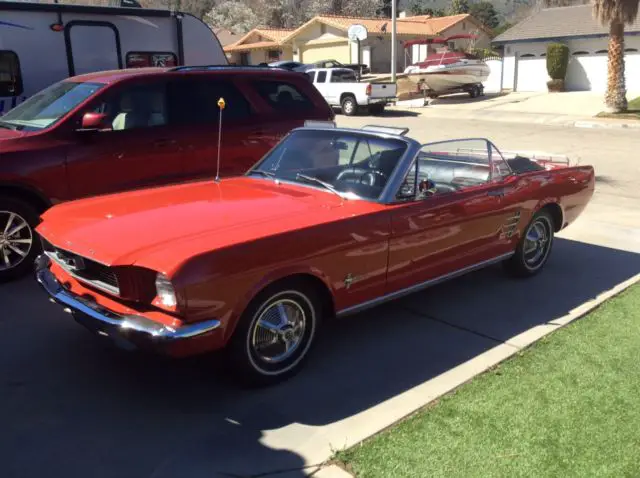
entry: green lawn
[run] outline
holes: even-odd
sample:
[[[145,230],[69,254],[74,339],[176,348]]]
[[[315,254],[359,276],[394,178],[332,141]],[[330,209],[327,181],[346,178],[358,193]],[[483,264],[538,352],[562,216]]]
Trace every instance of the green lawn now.
[[[640,284],[602,305],[591,314],[548,336],[524,352],[475,379],[433,405],[394,427],[349,450],[338,453],[337,460],[358,477],[366,478],[497,477],[623,477],[640,476]]]
[[[640,119],[640,96],[628,102],[628,108],[627,112],[623,113],[608,113],[602,112],[597,115],[598,117],[609,118],[636,119]]]

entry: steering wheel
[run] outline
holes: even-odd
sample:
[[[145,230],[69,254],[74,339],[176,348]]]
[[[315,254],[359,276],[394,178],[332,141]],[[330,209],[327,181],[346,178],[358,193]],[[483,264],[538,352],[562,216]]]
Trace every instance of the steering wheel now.
[[[350,179],[357,176],[357,182],[365,184],[372,187],[376,185],[377,181],[377,177],[382,178],[382,181],[386,181],[387,177],[384,173],[378,170],[374,169],[371,170],[362,168],[349,168],[340,172],[336,178],[336,180],[348,181]]]

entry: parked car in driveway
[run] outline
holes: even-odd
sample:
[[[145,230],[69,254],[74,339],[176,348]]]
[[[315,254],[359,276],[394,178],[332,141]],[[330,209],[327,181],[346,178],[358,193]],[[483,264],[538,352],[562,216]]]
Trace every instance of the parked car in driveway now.
[[[350,116],[356,115],[361,110],[365,110],[372,114],[382,114],[386,106],[396,100],[397,84],[390,82],[359,82],[351,69],[310,69],[305,72],[330,106],[340,108],[343,114]]]
[[[49,296],[95,333],[125,347],[146,348],[178,357],[222,349],[237,378],[261,384],[278,382],[296,372],[307,357],[324,318],[351,314],[490,264],[501,263],[514,276],[529,277],[539,273],[549,258],[555,234],[577,219],[594,194],[594,168],[516,156],[504,158],[493,143],[485,139],[448,140],[423,145],[405,135],[406,130],[380,127],[348,129],[319,124],[295,129],[242,177],[163,187],[73,201],[48,209],[38,227],[46,252],[37,259],[37,279]]]
[[[40,248],[33,231],[40,214],[53,204],[78,198],[138,188],[215,177],[219,110],[217,103],[222,96],[228,105],[223,116],[222,154],[226,157],[220,171],[223,176],[242,174],[292,129],[303,125],[305,120],[331,120],[335,115],[323,98],[303,74],[252,67],[178,67],[119,70],[82,75],[59,82],[38,93],[0,118],[0,281],[16,278],[31,270]]]

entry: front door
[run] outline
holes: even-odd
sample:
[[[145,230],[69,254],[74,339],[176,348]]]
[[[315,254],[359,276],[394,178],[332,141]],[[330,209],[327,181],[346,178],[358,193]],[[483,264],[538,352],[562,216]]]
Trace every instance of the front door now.
[[[163,80],[147,81],[135,84],[128,83],[119,88],[107,91],[93,102],[85,111],[105,113],[108,118],[107,122],[108,128],[102,131],[72,133],[75,139],[67,154],[67,166],[70,194],[74,198],[179,182],[184,176],[182,161],[182,146],[178,141],[168,121],[166,84]],[[79,124],[81,116],[76,119]]]

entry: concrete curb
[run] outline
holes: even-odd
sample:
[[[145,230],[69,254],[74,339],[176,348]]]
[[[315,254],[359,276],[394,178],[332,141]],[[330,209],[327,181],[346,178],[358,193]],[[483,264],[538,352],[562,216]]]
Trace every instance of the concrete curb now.
[[[580,305],[565,315],[533,328],[518,335],[472,359],[432,379],[378,405],[349,420],[349,427],[344,430],[344,441],[338,448],[342,450],[355,446],[389,428],[446,394],[451,392],[483,373],[532,345],[542,338],[584,316],[609,299],[619,294],[633,285],[640,282],[640,273],[602,293],[593,299]],[[346,478],[352,475],[335,465],[331,465],[311,475],[315,477],[330,478]],[[327,475],[319,474],[326,469]]]
[[[619,129],[640,129],[640,121],[634,122],[622,123],[618,123],[617,120],[613,120],[609,122],[601,121],[576,121],[574,124],[575,127],[582,128],[596,128]]]

